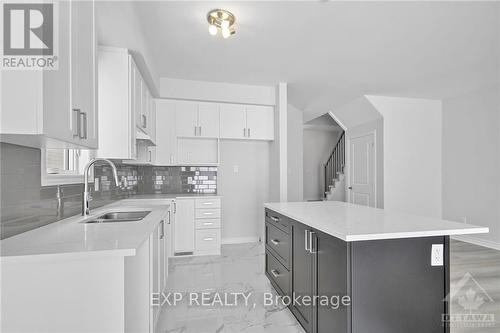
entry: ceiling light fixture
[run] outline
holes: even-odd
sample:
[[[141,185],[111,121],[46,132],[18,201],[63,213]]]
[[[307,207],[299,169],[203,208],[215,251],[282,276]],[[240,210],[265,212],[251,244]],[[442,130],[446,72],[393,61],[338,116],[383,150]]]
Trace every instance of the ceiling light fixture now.
[[[210,35],[217,35],[217,32],[220,30],[223,38],[225,39],[235,34],[236,32],[234,28],[235,16],[231,12],[221,9],[214,9],[207,14],[207,20],[209,24],[209,31]]]

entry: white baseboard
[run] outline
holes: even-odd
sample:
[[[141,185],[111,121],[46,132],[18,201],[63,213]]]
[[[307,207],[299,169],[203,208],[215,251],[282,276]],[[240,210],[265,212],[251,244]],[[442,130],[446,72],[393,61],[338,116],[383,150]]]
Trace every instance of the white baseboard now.
[[[487,240],[469,235],[463,235],[461,236],[453,236],[451,237],[452,239],[461,241],[489,248],[500,251],[500,243],[489,240]]]
[[[251,237],[234,237],[222,238],[222,244],[236,244],[251,243],[255,243],[259,241],[259,237],[258,236],[255,236]]]

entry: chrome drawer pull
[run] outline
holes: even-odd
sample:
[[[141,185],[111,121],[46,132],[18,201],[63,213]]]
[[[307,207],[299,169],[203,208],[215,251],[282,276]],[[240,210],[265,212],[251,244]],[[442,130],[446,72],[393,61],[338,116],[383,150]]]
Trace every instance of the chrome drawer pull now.
[[[203,215],[213,215],[213,213],[211,212],[204,212]]]
[[[212,205],[215,203],[211,202],[204,202],[203,205]]]
[[[203,238],[204,241],[212,241],[215,239],[212,237],[206,237],[208,238]]]
[[[209,225],[213,225],[213,222],[205,222],[202,224],[208,226]]]
[[[271,239],[271,243],[273,243],[274,245],[278,245],[281,243],[279,241],[275,239]]]
[[[278,222],[279,222],[280,219],[278,217],[272,216],[270,217],[273,221]]]
[[[271,274],[275,277],[277,278],[278,277],[281,275],[277,270],[273,269],[272,271],[271,269]]]
[[[309,238],[309,232],[310,232],[309,230],[305,230],[305,249],[306,251],[310,251],[310,248],[308,244]]]

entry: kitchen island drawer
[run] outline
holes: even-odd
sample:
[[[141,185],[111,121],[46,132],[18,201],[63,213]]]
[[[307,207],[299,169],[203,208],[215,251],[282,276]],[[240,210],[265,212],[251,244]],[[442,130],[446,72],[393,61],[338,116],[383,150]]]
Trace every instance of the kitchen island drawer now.
[[[274,252],[277,257],[281,262],[281,263],[289,269],[290,267],[290,256],[291,248],[290,235],[279,229],[274,225],[270,223],[266,223],[265,232],[266,240],[266,248]]]
[[[197,198],[196,201],[196,208],[220,208],[221,206],[221,199],[219,198]]]
[[[219,209],[196,209],[195,214],[195,218],[198,219],[217,219],[221,217],[221,210]]]
[[[268,222],[274,225],[285,232],[288,233],[290,232],[290,222],[288,218],[280,214],[266,208],[265,213],[265,218],[266,222]]]
[[[282,295],[290,295],[290,271],[284,266],[268,251],[266,251],[266,274],[273,284],[278,293]]]

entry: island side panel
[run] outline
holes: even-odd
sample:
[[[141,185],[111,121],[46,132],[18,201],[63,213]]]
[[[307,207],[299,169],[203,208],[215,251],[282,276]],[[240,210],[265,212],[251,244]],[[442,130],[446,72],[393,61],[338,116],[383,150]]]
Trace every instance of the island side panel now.
[[[352,333],[363,333],[367,332],[376,333],[449,333],[448,329],[442,323],[442,315],[448,313],[447,303],[443,301],[449,292],[449,236],[434,237],[351,242]],[[443,266],[431,266],[431,250],[433,244],[443,244],[444,250]]]

